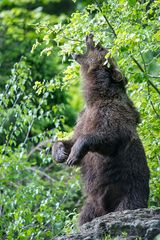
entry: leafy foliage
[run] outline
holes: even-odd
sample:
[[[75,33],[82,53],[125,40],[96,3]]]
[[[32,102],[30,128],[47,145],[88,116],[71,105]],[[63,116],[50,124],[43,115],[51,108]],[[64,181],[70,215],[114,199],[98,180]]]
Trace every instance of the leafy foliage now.
[[[159,117],[159,91],[158,87],[160,63],[159,42],[159,14],[158,1],[110,0],[106,2],[101,0],[76,1],[68,1],[68,7],[65,1],[57,0],[15,0],[1,0],[0,5],[0,18],[1,22],[0,29],[0,111],[0,163],[1,169],[0,178],[1,182],[0,187],[1,194],[0,205],[0,239],[50,239],[63,233],[67,234],[76,230],[77,211],[81,204],[82,199],[80,189],[79,171],[75,169],[69,169],[64,165],[58,165],[51,160],[51,146],[57,137],[62,138],[66,137],[71,130],[75,122],[76,113],[80,110],[82,105],[81,94],[79,90],[79,67],[69,56],[74,52],[82,52],[84,48],[84,37],[93,31],[96,42],[100,42],[108,48],[111,55],[115,57],[118,64],[128,79],[128,92],[141,114],[142,121],[138,129],[145,148],[148,161],[151,171],[151,177],[150,186],[151,190],[150,199],[150,207],[160,206],[159,160],[159,141],[158,134],[160,122]],[[65,13],[69,15],[71,10],[75,12],[68,18]]]

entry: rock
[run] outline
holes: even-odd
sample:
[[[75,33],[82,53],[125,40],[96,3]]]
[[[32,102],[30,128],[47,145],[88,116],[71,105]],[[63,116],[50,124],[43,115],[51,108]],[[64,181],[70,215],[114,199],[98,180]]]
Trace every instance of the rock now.
[[[113,239],[118,240],[124,240],[122,239],[129,240],[160,240],[160,209],[138,209],[136,210],[128,210],[121,212],[116,212],[110,213],[101,217],[96,218],[91,222],[89,222],[80,227],[80,232],[74,235],[58,237],[57,236],[56,240],[98,240],[102,239],[107,240]]]

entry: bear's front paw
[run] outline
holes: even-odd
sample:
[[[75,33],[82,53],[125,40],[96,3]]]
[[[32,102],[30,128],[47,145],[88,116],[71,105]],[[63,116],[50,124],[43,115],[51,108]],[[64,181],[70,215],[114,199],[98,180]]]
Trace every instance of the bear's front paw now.
[[[79,151],[77,151],[76,147],[73,147],[69,156],[67,160],[67,164],[70,166],[76,165],[80,160]]]
[[[77,157],[73,155],[74,156],[69,156],[67,160],[67,164],[70,166],[76,165],[79,161]]]
[[[60,163],[64,162],[67,158],[68,157],[68,153],[67,153],[64,145],[63,142],[58,142],[54,143],[54,144],[52,148],[52,156],[56,161]]]

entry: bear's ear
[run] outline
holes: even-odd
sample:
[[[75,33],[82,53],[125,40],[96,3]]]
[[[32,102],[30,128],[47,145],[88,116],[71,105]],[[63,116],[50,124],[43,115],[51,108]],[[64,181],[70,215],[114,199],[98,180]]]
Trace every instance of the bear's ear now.
[[[87,52],[90,50],[93,50],[95,47],[95,43],[93,39],[94,35],[92,34],[90,34],[86,36],[86,40]]]
[[[113,59],[114,58],[109,58],[108,61],[110,65],[110,67],[112,74],[113,81],[116,83],[117,81],[117,83],[119,82],[123,82],[124,86],[125,85],[127,84],[127,80],[119,69],[117,65],[115,63]]]

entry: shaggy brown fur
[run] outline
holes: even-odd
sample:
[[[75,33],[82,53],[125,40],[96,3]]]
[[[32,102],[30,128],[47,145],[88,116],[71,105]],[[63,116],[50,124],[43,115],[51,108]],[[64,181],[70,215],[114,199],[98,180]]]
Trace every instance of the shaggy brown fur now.
[[[113,211],[142,208],[146,208],[149,194],[149,171],[146,160],[144,149],[136,131],[136,127],[139,121],[139,115],[126,93],[125,88],[126,81],[112,59],[108,59],[108,64],[104,64],[107,50],[99,45],[95,46],[92,34],[86,38],[87,52],[81,55],[74,55],[75,59],[81,66],[82,73],[84,80],[84,94],[86,102],[86,106],[84,110],[80,115],[76,125],[73,138],[69,140],[55,143],[53,147],[53,157],[59,162],[67,161],[68,165],[80,165],[83,179],[85,185],[86,199],[86,203],[82,210],[80,218],[80,225],[81,225],[97,217]]]

